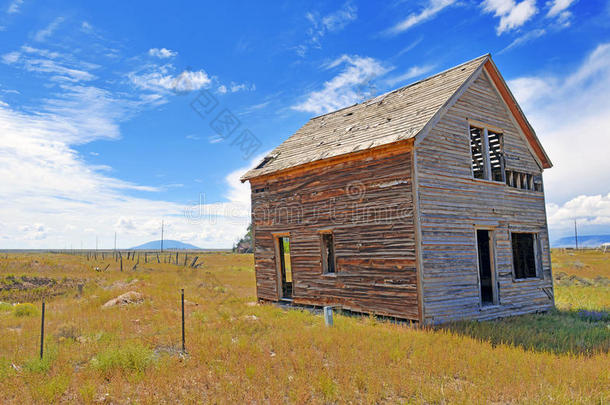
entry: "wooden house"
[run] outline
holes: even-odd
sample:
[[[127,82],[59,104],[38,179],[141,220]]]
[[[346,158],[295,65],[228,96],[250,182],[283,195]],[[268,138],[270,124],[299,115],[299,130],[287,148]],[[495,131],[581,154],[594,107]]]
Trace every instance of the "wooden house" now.
[[[478,58],[402,88],[349,107],[313,118],[263,159],[261,163],[241,177],[251,184],[252,216],[257,294],[259,299],[273,301],[285,300],[308,305],[335,305],[350,310],[419,321],[427,325],[460,319],[485,319],[548,310],[554,306],[553,286],[542,174],[552,164],[489,54]]]

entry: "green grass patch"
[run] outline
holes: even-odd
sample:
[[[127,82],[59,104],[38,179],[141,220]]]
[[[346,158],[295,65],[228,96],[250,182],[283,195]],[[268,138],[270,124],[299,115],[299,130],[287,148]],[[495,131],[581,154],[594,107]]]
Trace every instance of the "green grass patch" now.
[[[154,363],[154,352],[145,346],[135,343],[130,343],[122,347],[117,347],[109,348],[101,352],[90,361],[90,366],[94,369],[103,373],[108,374],[117,371],[125,371],[141,373],[143,372]]]
[[[479,340],[488,341],[494,344],[506,344],[541,351],[556,353],[579,353],[590,354],[610,351],[610,329],[605,312],[598,316],[591,316],[581,311],[565,311],[555,310],[548,313],[526,315],[484,322],[470,321],[458,322],[438,327],[460,334],[467,335]]]
[[[9,303],[1,302],[0,303],[0,312],[9,312],[13,311],[13,305]]]

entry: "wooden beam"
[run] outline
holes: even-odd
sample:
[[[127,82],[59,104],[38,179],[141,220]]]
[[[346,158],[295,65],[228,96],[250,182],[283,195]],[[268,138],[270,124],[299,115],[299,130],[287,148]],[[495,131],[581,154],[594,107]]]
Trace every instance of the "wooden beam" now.
[[[258,186],[269,180],[280,178],[293,178],[301,176],[309,172],[318,170],[323,167],[361,160],[370,159],[374,159],[399,155],[413,149],[414,138],[410,138],[405,140],[389,144],[382,145],[378,147],[316,161],[298,166],[259,176],[248,179],[253,186]]]
[[[493,63],[489,60],[487,60],[484,65],[487,73],[514,117],[535,153],[540,160],[544,168],[548,168],[552,167],[552,164],[547,156],[534,132],[517,103],[505,82],[499,74]]]

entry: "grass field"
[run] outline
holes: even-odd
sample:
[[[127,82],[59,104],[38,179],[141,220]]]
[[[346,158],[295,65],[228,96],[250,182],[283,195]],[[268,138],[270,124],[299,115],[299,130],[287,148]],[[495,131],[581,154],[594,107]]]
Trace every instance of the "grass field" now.
[[[322,317],[306,311],[290,310],[256,303],[252,255],[206,254],[200,257],[204,264],[197,269],[161,263],[140,263],[134,271],[130,262],[121,273],[115,260],[89,261],[79,256],[64,255],[2,254],[0,262],[0,403],[60,402],[81,403],[148,403],[171,402],[198,403],[384,403],[607,403],[610,399],[610,285],[610,253],[553,251],[557,311],[545,314],[530,315],[489,322],[461,322],[437,328],[422,329],[369,317],[335,315],[335,328],[325,328]],[[130,290],[143,294],[143,302],[103,309],[102,304]],[[39,360],[40,299],[47,296],[45,357]],[[180,289],[185,288],[187,356],[181,356]],[[77,285],[84,285],[81,296]]]

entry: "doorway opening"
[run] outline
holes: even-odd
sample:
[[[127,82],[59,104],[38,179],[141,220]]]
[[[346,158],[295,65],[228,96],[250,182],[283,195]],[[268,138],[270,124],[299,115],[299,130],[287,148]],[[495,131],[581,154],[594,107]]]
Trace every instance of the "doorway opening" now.
[[[290,253],[290,238],[286,236],[282,236],[277,238],[279,258],[279,269],[281,280],[281,299],[292,299],[293,291],[293,283]]]
[[[479,281],[481,304],[483,306],[492,305],[496,304],[494,287],[493,266],[491,238],[491,232],[488,230],[476,230],[478,257]]]

